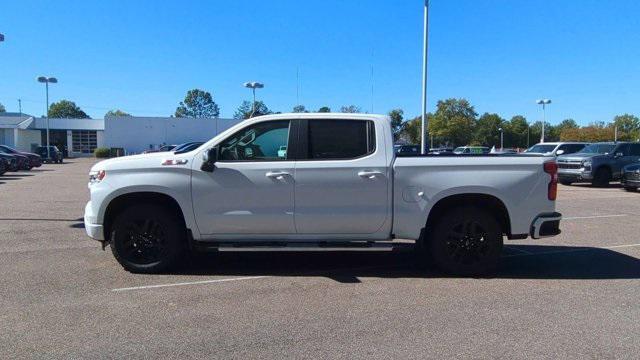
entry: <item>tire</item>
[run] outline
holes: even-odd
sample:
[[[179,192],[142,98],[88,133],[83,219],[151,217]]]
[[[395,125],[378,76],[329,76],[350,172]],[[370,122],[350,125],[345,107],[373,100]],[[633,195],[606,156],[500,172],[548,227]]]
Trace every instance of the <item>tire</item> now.
[[[501,228],[496,218],[484,209],[470,206],[463,206],[448,211],[440,218],[428,243],[429,253],[435,265],[440,269],[450,274],[466,276],[476,276],[486,274],[495,270],[499,262],[503,245],[503,237]]]
[[[141,204],[126,208],[114,221],[112,228],[110,245],[115,258],[126,270],[135,273],[159,273],[170,269],[177,265],[183,257],[186,245],[185,228],[181,220],[176,215],[159,205]]]
[[[563,185],[568,186],[572,185],[572,182],[570,181],[564,180],[560,180],[560,183]]]
[[[600,187],[606,187],[608,186],[610,181],[611,181],[611,171],[607,168],[603,167],[596,169],[592,183],[593,186]]]
[[[636,187],[624,187],[625,190],[629,192],[635,192],[639,189]]]

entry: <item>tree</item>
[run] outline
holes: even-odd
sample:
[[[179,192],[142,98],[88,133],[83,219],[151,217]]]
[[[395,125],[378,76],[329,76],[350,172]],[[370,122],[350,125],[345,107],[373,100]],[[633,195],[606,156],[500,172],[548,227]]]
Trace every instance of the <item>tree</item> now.
[[[90,118],[87,114],[78,107],[74,102],[66,100],[62,100],[58,102],[51,104],[48,113],[48,117],[53,118]]]
[[[346,106],[342,106],[340,112],[345,113],[360,113],[361,111],[360,107],[353,105],[350,105]]]
[[[401,130],[403,123],[403,117],[404,113],[402,109],[392,109],[388,114],[391,119],[391,125],[392,131],[394,135],[394,139],[397,140],[397,136],[399,131]]]
[[[234,119],[247,119],[252,117],[252,113],[253,109],[251,101],[243,101],[234,114]],[[253,113],[253,117],[270,114],[273,112],[261,101],[255,101],[255,112]]]
[[[320,107],[317,112],[322,113],[330,113],[331,111],[331,109],[327,106],[322,106],[324,107]]]
[[[105,118],[110,117],[128,117],[132,116],[132,115],[121,110],[117,109],[115,110],[109,110],[104,116]]]
[[[0,113],[6,112],[6,109],[3,104],[0,103]]]
[[[458,145],[468,145],[473,138],[473,133],[476,123],[476,118],[477,114],[474,109],[466,99],[458,99],[452,98],[445,100],[440,100],[437,104],[437,110],[428,122],[429,134],[453,144]]]
[[[612,125],[615,129],[616,126],[618,130],[618,139],[627,141],[637,139],[640,134],[640,119],[634,115],[626,114],[622,114],[614,117]]]
[[[410,144],[415,145],[420,144],[421,140],[420,131],[421,133],[421,117],[418,116],[414,118],[403,123],[402,129],[397,133],[397,137],[396,141],[401,141]]]
[[[510,121],[505,125],[506,129],[505,136],[505,144],[509,144],[509,146],[519,148],[525,148],[529,146],[531,139],[530,134],[531,133],[527,134],[529,125],[525,117],[521,115],[517,115],[512,117]],[[529,140],[528,142],[527,135],[529,135]]]
[[[309,112],[304,105],[295,105],[293,109],[293,113],[307,113]]]
[[[175,117],[202,118],[218,118],[220,111],[219,106],[214,102],[210,93],[199,89],[192,89],[187,92],[184,101],[180,102],[175,112]]]
[[[478,145],[491,146],[500,147],[500,135],[499,128],[503,128],[503,131],[507,131],[503,123],[505,121],[499,115],[495,114],[484,113],[478,120],[474,130],[473,142]]]

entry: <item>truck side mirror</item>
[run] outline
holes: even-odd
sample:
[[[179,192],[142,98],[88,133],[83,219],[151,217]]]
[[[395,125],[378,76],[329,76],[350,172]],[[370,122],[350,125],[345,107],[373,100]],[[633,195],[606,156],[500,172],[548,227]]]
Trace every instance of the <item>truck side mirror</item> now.
[[[209,172],[213,172],[215,168],[215,163],[217,160],[218,156],[217,147],[213,147],[209,149],[203,154],[203,162],[201,166],[201,170],[204,171]]]

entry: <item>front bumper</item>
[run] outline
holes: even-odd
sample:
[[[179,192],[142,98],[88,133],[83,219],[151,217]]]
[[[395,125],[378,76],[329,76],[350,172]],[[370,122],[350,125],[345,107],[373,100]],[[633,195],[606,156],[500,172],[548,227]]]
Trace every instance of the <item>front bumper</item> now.
[[[96,224],[96,217],[93,213],[92,208],[90,200],[85,207],[84,222],[85,230],[88,236],[96,240],[101,241],[105,240],[104,236],[103,225],[101,224]]]
[[[558,177],[560,181],[567,180],[573,182],[578,182],[584,180],[591,181],[593,178],[591,171],[588,171],[583,168],[579,169],[558,169]]]
[[[530,236],[534,239],[539,239],[541,238],[555,236],[561,233],[560,227],[559,227],[562,216],[559,212],[554,212],[550,213],[541,214],[536,217],[532,223],[530,230]]]

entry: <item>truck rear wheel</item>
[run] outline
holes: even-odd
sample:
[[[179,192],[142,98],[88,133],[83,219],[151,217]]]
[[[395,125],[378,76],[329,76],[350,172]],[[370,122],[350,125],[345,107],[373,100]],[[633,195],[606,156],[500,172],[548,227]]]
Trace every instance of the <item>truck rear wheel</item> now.
[[[175,215],[161,207],[148,204],[142,204],[129,207],[117,216],[113,224],[110,243],[113,255],[116,259],[126,270],[136,273],[158,273],[169,269],[177,264],[182,257],[185,246],[185,234],[184,227],[179,219]]]
[[[430,254],[436,266],[448,273],[457,275],[470,276],[485,274],[495,269],[499,261],[503,245],[503,238],[502,231],[498,222],[493,216],[484,209],[468,206],[451,209],[438,220],[428,245]]]

